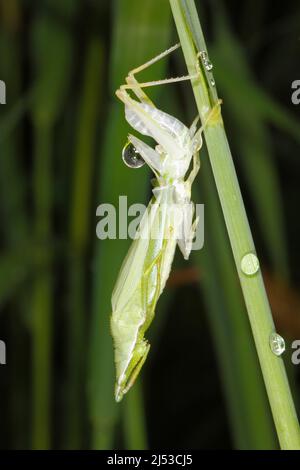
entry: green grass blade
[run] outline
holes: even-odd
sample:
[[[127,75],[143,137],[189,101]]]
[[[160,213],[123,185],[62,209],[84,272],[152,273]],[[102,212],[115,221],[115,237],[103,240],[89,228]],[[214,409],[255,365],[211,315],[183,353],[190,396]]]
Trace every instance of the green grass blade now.
[[[245,255],[249,253],[256,253],[247,217],[240,192],[239,186],[233,163],[221,116],[212,124],[207,126],[204,132],[212,168],[233,253],[235,262],[241,285],[257,350],[277,432],[281,447],[285,449],[300,449],[300,435],[299,426],[283,362],[281,358],[274,355],[269,347],[269,338],[274,329],[274,325],[261,274],[258,269],[253,277],[246,274],[241,267],[241,263]],[[170,0],[171,6],[189,73],[193,75],[197,72],[197,58],[188,18],[194,15],[198,22],[194,2],[190,0],[183,1],[177,0]],[[205,76],[202,70],[199,80],[192,80],[195,99],[202,122],[204,121],[207,108],[211,109],[212,104]],[[205,47],[203,35],[199,33],[193,37],[199,51]],[[185,8],[190,12],[189,17],[184,14]],[[201,31],[200,23],[197,23],[197,31]]]
[[[211,327],[218,357],[219,367],[226,398],[230,423],[236,449],[275,449],[278,445],[267,396],[260,371],[254,344],[244,304],[233,263],[233,259],[225,229],[213,179],[206,155],[202,153],[202,161],[199,184],[205,204],[205,222],[206,236],[204,249],[194,254],[203,274],[202,279],[204,297],[208,312],[207,316]]]
[[[34,133],[34,177],[35,235],[40,245],[48,244],[52,235],[53,195],[55,194],[53,176],[53,127],[63,107],[65,96],[69,86],[72,59],[71,38],[69,33],[48,16],[41,13],[36,17],[33,25],[31,43],[35,84],[35,98],[31,111]],[[52,260],[41,250],[35,258],[37,277],[33,285],[32,300],[32,353],[33,391],[32,446],[36,449],[47,449],[51,447],[51,396],[52,378],[53,320],[53,283]]]

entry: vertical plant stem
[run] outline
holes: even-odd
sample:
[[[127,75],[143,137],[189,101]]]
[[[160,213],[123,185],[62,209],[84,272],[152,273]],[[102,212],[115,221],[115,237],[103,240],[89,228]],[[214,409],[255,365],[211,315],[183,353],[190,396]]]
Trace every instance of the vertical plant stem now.
[[[16,255],[18,247],[28,240],[28,215],[26,208],[25,172],[19,162],[19,158],[23,151],[22,140],[22,130],[18,129],[14,135],[2,133],[0,168],[0,177],[1,199],[3,208],[2,231],[6,247]],[[13,426],[11,448],[26,448],[28,444],[23,437],[28,434],[28,409],[26,405],[28,399],[26,365],[27,359],[24,353],[24,318],[28,310],[26,301],[28,294],[23,285],[18,290],[18,296],[14,299],[9,316],[11,338],[8,342],[19,346],[12,348],[10,355],[11,375],[9,412]],[[0,36],[1,79],[10,86],[9,101],[5,107],[11,110],[20,98],[22,78],[21,44],[22,10],[19,0],[13,0],[12,2],[0,2],[0,15],[1,19]],[[27,274],[24,256],[16,258],[17,266],[21,266]],[[4,279],[0,280],[2,288],[5,284],[5,279],[9,278],[6,269]]]
[[[241,268],[241,262],[246,253],[255,253],[255,249],[236,174],[221,115],[208,125],[204,132],[210,160],[233,253],[234,258],[242,289],[266,387],[279,440],[282,449],[300,449],[300,438],[299,425],[284,366],[282,359],[273,354],[269,345],[269,336],[275,329],[260,270],[252,276],[245,275]],[[197,73],[197,54],[193,40],[197,35],[197,50],[206,51],[203,35],[193,0],[169,0],[189,73],[193,75]],[[199,79],[192,80],[192,86],[201,121],[204,122],[207,115],[207,110],[212,109],[213,100],[203,68],[202,67]]]

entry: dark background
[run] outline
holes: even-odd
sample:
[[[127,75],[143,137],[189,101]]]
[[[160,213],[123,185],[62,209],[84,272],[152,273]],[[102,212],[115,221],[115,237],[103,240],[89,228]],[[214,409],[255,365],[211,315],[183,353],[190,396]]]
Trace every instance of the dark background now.
[[[127,72],[178,41],[167,0],[0,0],[0,79],[6,81],[7,105],[0,105],[0,233],[0,338],[7,346],[7,365],[0,365],[0,446],[4,449],[160,448],[187,449],[277,448],[277,442],[218,200],[205,149],[202,153],[202,167],[195,185],[194,200],[205,204],[205,246],[186,263],[176,254],[172,276],[157,308],[157,314],[149,335],[152,348],[139,380],[119,406],[113,400],[114,367],[109,326],[110,298],[120,265],[129,245],[127,240],[97,240],[96,235],[96,208],[105,201],[118,205],[118,195],[128,195],[129,202],[147,202],[151,194],[150,175],[147,169],[131,170],[122,165],[121,154],[129,128],[125,121],[123,106],[114,96],[115,89],[123,82]],[[296,404],[299,410],[299,367],[291,364],[291,341],[300,338],[299,163],[300,120],[298,107],[291,102],[291,83],[299,78],[300,24],[299,1],[196,1],[212,62],[219,95],[223,100],[223,116],[249,219],[264,275],[277,329],[286,341],[285,359]],[[196,113],[190,84],[184,83],[148,90],[157,105],[189,125]],[[142,81],[186,74],[180,49],[171,57],[147,70],[141,77]]]

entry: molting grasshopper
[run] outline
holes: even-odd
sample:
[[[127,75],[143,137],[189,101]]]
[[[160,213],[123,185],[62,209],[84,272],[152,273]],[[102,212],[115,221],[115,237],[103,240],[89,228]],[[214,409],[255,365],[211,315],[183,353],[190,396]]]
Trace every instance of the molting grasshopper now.
[[[112,296],[111,330],[114,342],[116,370],[116,382],[115,395],[116,401],[120,401],[133,384],[145,361],[150,347],[144,335],[153,319],[157,302],[164,288],[169,275],[177,244],[185,259],[189,258],[198,221],[194,216],[194,205],[191,199],[191,187],[200,167],[199,151],[202,145],[202,126],[197,130],[198,116],[189,128],[174,117],[158,109],[144,92],[143,87],[194,79],[199,76],[187,76],[144,83],[140,83],[135,79],[136,74],[179,47],[176,45],[128,73],[125,84],[116,91],[117,96],[125,105],[125,117],[129,124],[141,134],[152,137],[158,143],[154,149],[132,134],[128,136],[129,143],[138,157],[136,161],[142,159],[151,169],[156,177],[153,190],[153,197],[141,220],[137,236],[133,242],[121,268]],[[215,109],[211,109],[206,120],[205,125]],[[131,97],[128,90],[135,94],[137,100]],[[192,160],[192,170],[187,175]],[[170,209],[176,206],[176,212]]]

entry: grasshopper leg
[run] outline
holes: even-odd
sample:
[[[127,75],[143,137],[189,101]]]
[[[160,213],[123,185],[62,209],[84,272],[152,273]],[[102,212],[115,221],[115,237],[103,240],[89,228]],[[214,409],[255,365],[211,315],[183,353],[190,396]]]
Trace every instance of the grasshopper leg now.
[[[139,98],[141,102],[145,102],[149,104],[153,104],[146,94],[143,92],[142,88],[172,83],[195,79],[199,77],[199,68],[196,67],[196,74],[192,75],[188,75],[180,77],[170,78],[140,83],[136,80],[135,75],[140,72],[144,70],[150,66],[168,55],[180,47],[179,43],[159,54],[145,63],[131,70],[126,78],[126,84],[121,85],[120,89],[123,90],[128,89],[132,90],[135,95]]]
[[[144,272],[141,281],[141,294],[143,307],[146,313],[146,317],[144,322],[140,328],[132,356],[124,377],[121,381],[117,382],[115,392],[116,401],[121,401],[122,397],[127,393],[134,383],[147,357],[151,345],[144,339],[144,333],[147,329],[153,319],[156,303],[160,294],[161,286],[161,266],[163,255],[163,247],[147,267]],[[149,304],[149,279],[155,266],[156,266],[157,271],[155,283],[155,290],[153,298]]]

